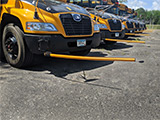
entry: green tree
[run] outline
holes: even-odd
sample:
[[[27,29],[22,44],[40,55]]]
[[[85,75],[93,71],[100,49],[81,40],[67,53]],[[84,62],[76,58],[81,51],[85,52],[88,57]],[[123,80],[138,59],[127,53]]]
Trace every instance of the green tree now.
[[[146,15],[146,12],[144,8],[140,8],[136,10],[138,14],[138,18],[143,19],[145,19]]]
[[[160,11],[158,10],[154,10],[148,11],[143,8],[140,8],[136,10],[138,14],[138,16],[137,17],[146,21],[147,21],[151,24],[160,24]]]
[[[119,3],[128,2],[128,0],[119,0]]]
[[[156,10],[152,12],[154,13],[153,14],[154,22],[152,23],[156,24],[159,23],[160,17],[160,11]]]

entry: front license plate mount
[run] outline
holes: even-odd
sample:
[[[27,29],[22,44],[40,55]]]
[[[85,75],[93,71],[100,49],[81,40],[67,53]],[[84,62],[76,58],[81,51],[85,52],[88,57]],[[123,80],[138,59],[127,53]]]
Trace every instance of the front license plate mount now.
[[[80,39],[78,40],[77,41],[77,47],[82,47],[86,46],[86,40],[84,39]]]

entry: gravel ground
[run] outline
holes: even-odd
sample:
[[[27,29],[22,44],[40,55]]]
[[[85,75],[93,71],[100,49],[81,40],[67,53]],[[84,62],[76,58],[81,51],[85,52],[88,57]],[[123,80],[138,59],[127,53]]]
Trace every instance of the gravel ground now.
[[[93,49],[90,55],[99,56],[111,56],[134,57],[138,60],[135,62],[95,62],[83,61],[69,60],[49,58],[45,58],[43,64],[38,65],[27,69],[16,69],[5,63],[0,62],[0,120],[160,120],[160,31],[155,31],[148,37],[142,37],[139,39],[145,40],[147,44],[118,43],[112,46],[101,45],[99,48]]]

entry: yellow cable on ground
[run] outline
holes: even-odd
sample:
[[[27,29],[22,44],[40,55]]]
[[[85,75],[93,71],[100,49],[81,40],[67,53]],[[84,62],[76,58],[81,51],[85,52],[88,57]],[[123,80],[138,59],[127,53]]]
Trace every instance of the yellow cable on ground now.
[[[148,30],[144,30],[147,31],[154,31],[156,29],[146,29]]]
[[[84,56],[78,56],[68,55],[58,54],[54,54],[47,52],[43,54],[45,55],[44,56],[52,57],[56,58],[71,59],[80,60],[95,61],[122,61],[135,62],[135,58],[121,58],[107,57],[98,57]]]
[[[107,38],[104,40],[108,41],[112,41],[121,42],[134,43],[141,43],[145,44],[145,41],[141,41],[129,40],[125,40],[115,39],[111,39]]]
[[[125,33],[125,35],[135,36],[137,34],[133,33]]]
[[[148,34],[135,34],[138,36],[151,36]]]
[[[149,34],[145,34],[141,33],[143,34],[137,33],[125,33],[125,35],[134,36],[151,36]]]
[[[145,31],[143,30],[139,31],[135,31],[135,33],[141,33]]]
[[[147,32],[152,33],[153,31],[152,29],[151,31],[149,30],[144,31]]]

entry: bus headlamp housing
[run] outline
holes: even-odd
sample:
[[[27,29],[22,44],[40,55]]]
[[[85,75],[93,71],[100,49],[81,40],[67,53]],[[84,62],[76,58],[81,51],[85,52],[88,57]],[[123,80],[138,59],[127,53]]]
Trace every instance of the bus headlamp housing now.
[[[99,24],[99,28],[102,29],[107,29],[107,26],[104,24]]]
[[[125,29],[126,27],[123,23],[122,25],[122,29]]]
[[[46,23],[32,22],[27,22],[26,25],[26,29],[32,31],[57,31],[56,27],[52,24],[50,23]]]
[[[99,30],[99,25],[98,24],[94,24],[94,31],[99,31],[100,29]]]

